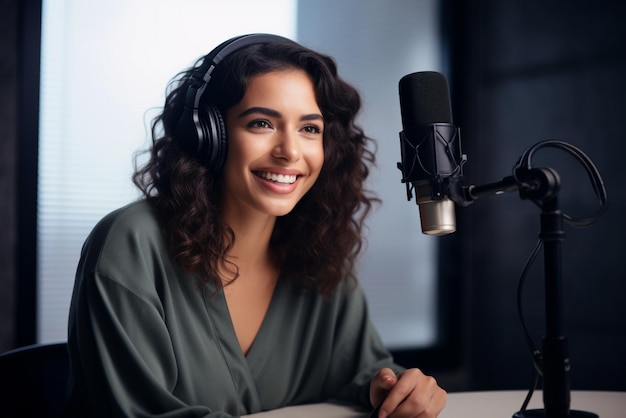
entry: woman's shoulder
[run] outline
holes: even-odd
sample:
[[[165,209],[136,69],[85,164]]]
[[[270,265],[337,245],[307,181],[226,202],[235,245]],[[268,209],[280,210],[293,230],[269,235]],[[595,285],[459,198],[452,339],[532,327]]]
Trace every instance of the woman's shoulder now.
[[[149,201],[141,200],[127,205],[109,213],[100,220],[94,227],[85,242],[83,249],[84,255],[89,253],[97,255],[98,260],[92,260],[99,263],[104,259],[110,259],[119,260],[127,258],[139,258],[147,252],[166,253],[162,227],[155,209]]]
[[[131,203],[112,211],[104,216],[95,226],[94,230],[104,229],[125,228],[135,229],[144,228],[158,228],[158,218],[156,210],[148,200],[143,199]]]
[[[160,233],[161,228],[155,208],[146,200],[140,200],[117,209],[104,216],[94,227],[88,239],[111,239],[121,235],[133,234]]]
[[[167,286],[170,280],[184,274],[176,265],[170,254],[157,211],[149,201],[142,200],[120,208],[106,215],[95,226],[83,245],[77,276],[82,280],[96,280],[115,284],[145,298],[149,298],[158,304],[158,295],[155,289],[160,286]]]

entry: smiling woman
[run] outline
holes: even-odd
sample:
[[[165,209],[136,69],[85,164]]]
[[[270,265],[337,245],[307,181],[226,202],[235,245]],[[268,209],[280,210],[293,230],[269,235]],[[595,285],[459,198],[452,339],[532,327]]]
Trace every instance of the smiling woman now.
[[[446,395],[433,379],[417,369],[404,369],[395,363],[372,324],[354,266],[362,244],[362,227],[374,199],[364,186],[374,159],[369,139],[354,121],[361,105],[358,92],[339,77],[334,59],[276,35],[254,34],[233,38],[221,44],[172,82],[161,114],[153,121],[150,158],[133,177],[145,198],[114,211],[99,222],[86,240],[77,272],[69,318],[70,390],[71,412],[76,416],[181,416],[228,417],[335,398],[369,408],[378,404],[381,416],[435,417],[444,406]]]
[[[271,32],[294,38],[336,57],[344,78],[355,83],[365,102],[358,119],[369,135],[379,140],[376,167],[367,183],[383,200],[368,219],[367,243],[360,258],[358,275],[368,299],[371,314],[385,344],[392,349],[438,349],[441,342],[448,344],[446,319],[453,304],[440,305],[445,314],[440,317],[438,299],[445,291],[436,268],[437,242],[420,234],[417,207],[405,199],[396,164],[399,157],[396,134],[401,126],[396,84],[400,77],[417,69],[439,69],[436,0],[397,0],[392,8],[377,0],[323,0],[307,1],[285,0],[176,0],[129,0],[99,1],[43,0],[41,66],[41,99],[38,152],[30,163],[39,167],[37,202],[29,228],[38,228],[30,257],[24,256],[25,270],[37,275],[29,313],[36,316],[36,325],[20,321],[19,330],[29,329],[29,343],[65,341],[67,337],[67,317],[75,268],[84,238],[103,215],[140,195],[132,184],[133,154],[147,145],[149,120],[155,115],[163,101],[163,86],[182,67],[227,37],[246,32]],[[39,78],[25,79],[28,86],[38,86]],[[32,259],[37,256],[36,270]]]

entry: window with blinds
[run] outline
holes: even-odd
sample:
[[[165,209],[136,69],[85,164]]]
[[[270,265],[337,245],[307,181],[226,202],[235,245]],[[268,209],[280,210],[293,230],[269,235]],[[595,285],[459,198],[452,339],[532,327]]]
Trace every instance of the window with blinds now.
[[[119,0],[43,0],[42,29],[38,212],[38,342],[64,341],[67,334],[67,318],[76,267],[83,242],[95,224],[107,213],[140,197],[131,180],[135,153],[149,147],[149,124],[163,102],[166,84],[177,73],[229,37],[245,33],[268,32],[287,36],[336,57],[341,75],[361,91],[364,103],[361,123],[367,133],[379,140],[378,167],[372,174],[371,188],[384,199],[370,219],[366,246],[358,274],[367,295],[374,320],[385,342],[392,347],[428,346],[436,340],[436,289],[435,240],[420,235],[418,210],[414,202],[407,202],[395,163],[399,160],[398,132],[401,128],[397,88],[398,79],[406,73],[438,67],[438,46],[435,10],[436,1],[396,0],[391,7],[378,0]]]

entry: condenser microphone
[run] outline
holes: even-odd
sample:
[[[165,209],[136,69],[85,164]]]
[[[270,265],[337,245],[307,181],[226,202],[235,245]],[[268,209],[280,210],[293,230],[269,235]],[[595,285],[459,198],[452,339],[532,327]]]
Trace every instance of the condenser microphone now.
[[[404,76],[399,83],[400,106],[403,130],[400,134],[401,160],[397,167],[402,171],[402,182],[406,184],[407,199],[411,200],[412,194],[410,190],[414,190],[419,209],[422,232],[429,235],[441,235],[456,232],[455,203],[451,198],[451,190],[459,185],[462,178],[462,166],[467,158],[461,153],[460,130],[453,125],[452,114],[448,82],[443,74],[436,72],[418,72]]]

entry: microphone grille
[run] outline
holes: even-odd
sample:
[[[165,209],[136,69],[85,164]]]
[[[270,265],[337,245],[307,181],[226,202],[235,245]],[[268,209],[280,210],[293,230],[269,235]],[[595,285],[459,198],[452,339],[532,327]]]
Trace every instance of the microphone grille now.
[[[452,113],[448,83],[446,77],[438,72],[426,71],[409,74],[401,78],[399,82],[400,103],[401,109],[402,124],[404,128],[412,127],[418,125],[427,125],[437,123],[447,123],[452,124]]]

